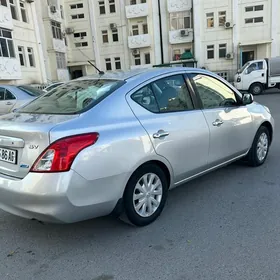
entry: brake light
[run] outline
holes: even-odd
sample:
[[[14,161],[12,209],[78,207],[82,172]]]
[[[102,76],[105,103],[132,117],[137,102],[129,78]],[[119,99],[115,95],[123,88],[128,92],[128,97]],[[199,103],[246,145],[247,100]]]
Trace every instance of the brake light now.
[[[84,134],[67,137],[58,140],[50,145],[39,157],[31,168],[31,172],[38,172],[42,173],[49,172],[62,172],[69,171],[74,160],[79,153],[84,149],[96,143],[98,139],[99,135],[98,133],[90,133],[88,134]]]

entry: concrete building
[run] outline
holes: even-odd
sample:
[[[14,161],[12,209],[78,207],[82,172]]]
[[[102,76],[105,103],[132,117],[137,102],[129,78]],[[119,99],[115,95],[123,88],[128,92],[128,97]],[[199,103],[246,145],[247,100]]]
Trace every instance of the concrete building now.
[[[280,55],[280,24],[277,16],[280,11],[280,5],[279,0],[48,0],[44,1],[26,0],[0,0],[0,83],[23,83],[44,84],[56,81],[65,81],[97,72],[93,65],[104,71],[119,70],[147,67],[155,65],[176,65],[204,67],[218,73],[229,81],[235,72],[248,60]]]

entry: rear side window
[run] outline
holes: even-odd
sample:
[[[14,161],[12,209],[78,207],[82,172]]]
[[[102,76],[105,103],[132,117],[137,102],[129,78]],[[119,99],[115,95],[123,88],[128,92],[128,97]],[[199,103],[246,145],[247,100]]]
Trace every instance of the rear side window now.
[[[6,90],[5,96],[5,100],[12,100],[17,99],[15,97],[10,91]]]
[[[165,113],[170,112],[185,111],[194,109],[190,94],[185,81],[184,77],[181,75],[174,75],[156,81],[144,87],[135,93],[131,96],[134,101],[148,110],[154,113]]]
[[[122,81],[110,80],[99,79],[97,80],[84,80],[74,81],[61,86],[54,89],[52,91],[41,96],[25,106],[18,112],[25,113],[48,114],[77,114],[86,111],[91,108],[102,100],[118,88],[122,86],[126,82]]]

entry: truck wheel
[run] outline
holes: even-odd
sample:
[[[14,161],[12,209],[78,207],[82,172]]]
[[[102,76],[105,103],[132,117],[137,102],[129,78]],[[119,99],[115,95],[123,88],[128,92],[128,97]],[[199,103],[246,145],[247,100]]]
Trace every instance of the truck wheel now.
[[[262,94],[263,90],[263,85],[259,83],[255,83],[251,85],[249,90],[251,94],[255,95],[259,95]]]

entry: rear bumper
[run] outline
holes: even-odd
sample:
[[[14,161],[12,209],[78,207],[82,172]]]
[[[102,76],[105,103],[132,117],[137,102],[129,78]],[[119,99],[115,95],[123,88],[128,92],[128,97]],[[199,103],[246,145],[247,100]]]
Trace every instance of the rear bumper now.
[[[71,223],[106,215],[110,214],[115,207],[118,201],[122,196],[124,186],[122,183],[124,176],[120,175],[112,177],[99,179],[92,181],[88,181],[72,170],[64,173],[43,174],[35,173],[29,173],[24,179],[20,180],[0,175],[0,208],[15,215],[30,219],[34,219],[46,222],[57,223]]]

